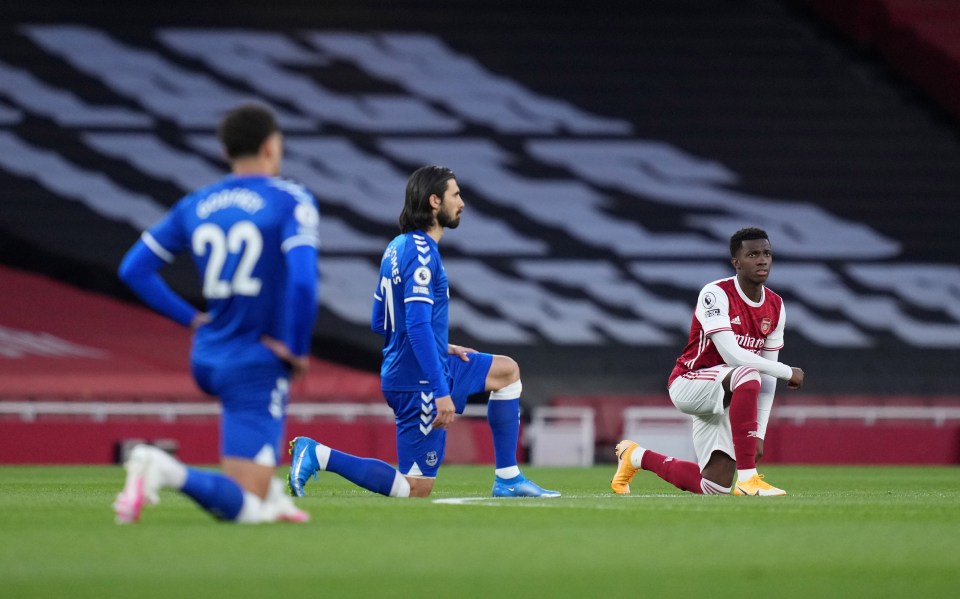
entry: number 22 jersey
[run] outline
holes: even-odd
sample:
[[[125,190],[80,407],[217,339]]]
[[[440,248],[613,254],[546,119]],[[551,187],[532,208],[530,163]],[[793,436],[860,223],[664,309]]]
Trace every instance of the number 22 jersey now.
[[[319,215],[314,197],[300,185],[283,179],[261,175],[232,175],[187,195],[174,206],[163,220],[142,235],[141,241],[160,258],[170,263],[178,252],[189,250],[201,278],[210,321],[196,330],[192,355],[193,362],[212,366],[234,366],[275,360],[272,354],[260,341],[264,334],[284,341],[290,336],[283,330],[287,273],[285,254],[298,246],[319,247]],[[304,307],[315,311],[316,306]]]

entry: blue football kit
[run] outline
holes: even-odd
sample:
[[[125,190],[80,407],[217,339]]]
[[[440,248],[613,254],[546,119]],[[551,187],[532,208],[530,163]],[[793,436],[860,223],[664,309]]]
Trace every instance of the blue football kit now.
[[[390,242],[383,255],[373,302],[371,324],[374,331],[384,337],[381,385],[384,396],[395,415],[398,462],[397,469],[378,459],[358,457],[332,448],[307,437],[297,437],[290,443],[293,460],[288,478],[289,486],[294,495],[303,496],[306,482],[319,471],[333,472],[366,489],[386,496],[405,497],[415,492],[429,494],[433,484],[413,486],[412,479],[435,479],[445,454],[447,428],[433,428],[437,413],[436,400],[451,396],[456,413],[463,414],[469,396],[487,390],[487,382],[495,357],[488,353],[468,352],[465,359],[448,352],[449,286],[436,241],[420,229],[399,235]],[[492,495],[496,497],[559,497],[560,493],[544,489],[524,477],[518,466],[519,414],[521,383],[519,379],[491,392],[487,408],[487,418],[493,442],[495,473]],[[501,366],[509,372],[511,365],[505,361]],[[504,381],[501,373],[493,380]]]
[[[146,231],[126,255],[119,269],[121,278],[153,309],[188,327],[198,312],[161,279],[158,270],[180,253],[189,250],[200,275],[209,321],[195,330],[190,361],[194,378],[203,390],[219,397],[223,406],[221,455],[277,465],[286,412],[289,368],[260,341],[266,335],[284,342],[296,356],[308,354],[317,303],[317,253],[319,245],[319,215],[315,198],[302,186],[283,179],[261,175],[231,175],[180,200],[158,224]]]
[[[434,477],[443,458],[447,430],[436,430],[431,426],[436,414],[435,399],[452,395],[457,414],[463,412],[469,395],[483,391],[493,355],[473,352],[468,363],[448,353],[448,331],[449,285],[436,242],[422,231],[414,231],[396,236],[383,254],[372,314],[372,329],[384,337],[381,385],[385,397],[396,416],[399,471],[406,475]]]

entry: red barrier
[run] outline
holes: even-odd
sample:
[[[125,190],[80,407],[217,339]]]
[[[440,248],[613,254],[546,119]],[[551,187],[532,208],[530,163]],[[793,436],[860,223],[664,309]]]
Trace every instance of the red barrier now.
[[[141,419],[136,420],[112,419],[106,422],[93,422],[86,419],[58,419],[24,422],[12,420],[0,421],[0,464],[103,464],[116,463],[118,444],[134,439],[149,441],[171,440],[176,441],[178,458],[192,464],[213,464],[219,461],[219,431],[216,419],[208,418],[178,420],[175,424]],[[360,456],[378,458],[392,464],[397,463],[394,423],[380,419],[364,419],[349,422],[334,418],[317,418],[309,422],[288,421],[287,438],[301,435],[310,436],[340,450]],[[485,419],[462,418],[453,425],[448,435],[446,464],[492,464],[494,460],[492,439]]]
[[[845,464],[960,464],[960,426],[938,426],[910,423],[897,424],[887,423],[879,425],[815,423],[808,423],[802,425],[770,423],[765,444],[764,463]]]
[[[144,308],[78,289],[44,277],[0,266],[0,379],[0,401],[29,399],[119,401],[212,401],[195,386],[189,370],[190,331]],[[305,401],[382,402],[379,375],[312,358],[308,376],[292,385],[291,395]]]

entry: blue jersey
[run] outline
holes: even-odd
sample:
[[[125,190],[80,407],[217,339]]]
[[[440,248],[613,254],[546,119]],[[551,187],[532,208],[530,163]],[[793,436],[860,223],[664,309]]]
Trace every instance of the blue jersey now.
[[[385,336],[381,374],[381,385],[384,390],[397,391],[422,391],[442,397],[450,394],[449,381],[449,368],[447,364],[449,286],[436,241],[420,230],[399,235],[393,239],[383,254],[378,284],[374,296],[372,323],[373,330]]]
[[[192,353],[194,363],[214,367],[276,362],[276,357],[260,341],[265,334],[285,342],[296,355],[306,355],[316,310],[317,256],[319,217],[315,198],[300,185],[272,176],[229,176],[181,199],[162,221],[144,233],[125,258],[120,270],[121,277],[152,307],[187,326],[196,311],[161,282],[155,271],[182,251],[190,251],[201,278],[210,322],[196,329]]]

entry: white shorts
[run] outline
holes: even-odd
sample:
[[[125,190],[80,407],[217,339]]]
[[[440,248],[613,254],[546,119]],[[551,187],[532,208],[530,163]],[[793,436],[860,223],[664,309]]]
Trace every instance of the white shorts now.
[[[723,401],[725,393],[722,382],[734,367],[723,365],[692,372],[675,379],[668,389],[669,396],[677,409],[692,417],[692,436],[698,463],[701,469],[705,467],[714,451],[722,451],[734,459],[735,454],[728,409],[724,408]]]

